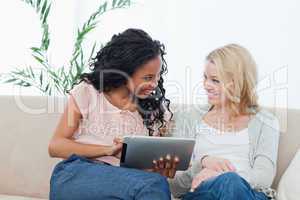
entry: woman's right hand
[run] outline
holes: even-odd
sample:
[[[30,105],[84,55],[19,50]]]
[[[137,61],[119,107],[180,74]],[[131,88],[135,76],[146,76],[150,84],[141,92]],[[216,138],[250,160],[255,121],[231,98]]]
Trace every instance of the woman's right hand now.
[[[205,168],[213,170],[217,172],[225,172],[236,171],[236,169],[232,163],[229,160],[212,156],[205,156],[201,161],[203,168]]]
[[[121,158],[121,154],[123,145],[123,139],[121,138],[115,138],[113,141],[113,145],[109,147],[109,149],[107,155],[108,156],[114,156],[118,158]]]

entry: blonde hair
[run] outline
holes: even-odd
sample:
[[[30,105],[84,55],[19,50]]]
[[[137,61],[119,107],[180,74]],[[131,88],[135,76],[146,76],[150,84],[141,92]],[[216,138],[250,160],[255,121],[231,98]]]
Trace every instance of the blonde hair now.
[[[239,45],[235,44],[230,44],[214,50],[206,57],[207,60],[215,65],[217,69],[217,74],[220,81],[223,85],[224,90],[226,98],[229,100],[228,105],[232,111],[233,117],[241,114],[253,114],[258,111],[258,107],[256,90],[257,78],[257,68],[256,64],[249,51],[245,48]]]

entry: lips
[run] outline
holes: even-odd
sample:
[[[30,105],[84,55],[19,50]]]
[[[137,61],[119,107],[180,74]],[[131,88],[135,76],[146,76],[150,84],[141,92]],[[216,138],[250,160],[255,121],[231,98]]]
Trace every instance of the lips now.
[[[213,99],[211,98],[216,98],[220,95],[218,93],[208,92],[207,91],[208,98]]]
[[[143,90],[142,93],[146,95],[151,95],[149,94],[153,93],[154,90],[152,89],[145,89],[147,90]]]

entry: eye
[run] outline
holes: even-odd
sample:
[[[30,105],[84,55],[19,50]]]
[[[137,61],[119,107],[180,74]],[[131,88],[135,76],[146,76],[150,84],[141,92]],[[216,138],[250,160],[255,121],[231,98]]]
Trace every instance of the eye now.
[[[212,79],[213,82],[216,83],[220,83],[220,81],[216,79]]]
[[[146,76],[142,78],[144,79],[143,80],[147,81],[151,81],[153,77],[151,76]]]

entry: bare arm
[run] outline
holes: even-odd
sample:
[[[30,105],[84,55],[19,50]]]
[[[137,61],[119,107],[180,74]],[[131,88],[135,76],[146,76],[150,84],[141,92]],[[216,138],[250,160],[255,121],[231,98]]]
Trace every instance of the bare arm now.
[[[64,159],[69,157],[70,155],[75,154],[91,158],[117,154],[121,149],[121,144],[110,146],[97,145],[81,144],[76,142],[71,138],[77,129],[79,125],[80,120],[82,116],[78,107],[73,97],[70,95],[67,105],[63,114],[56,128],[54,135],[51,140],[49,144],[48,151],[50,156],[53,157],[63,158]]]

